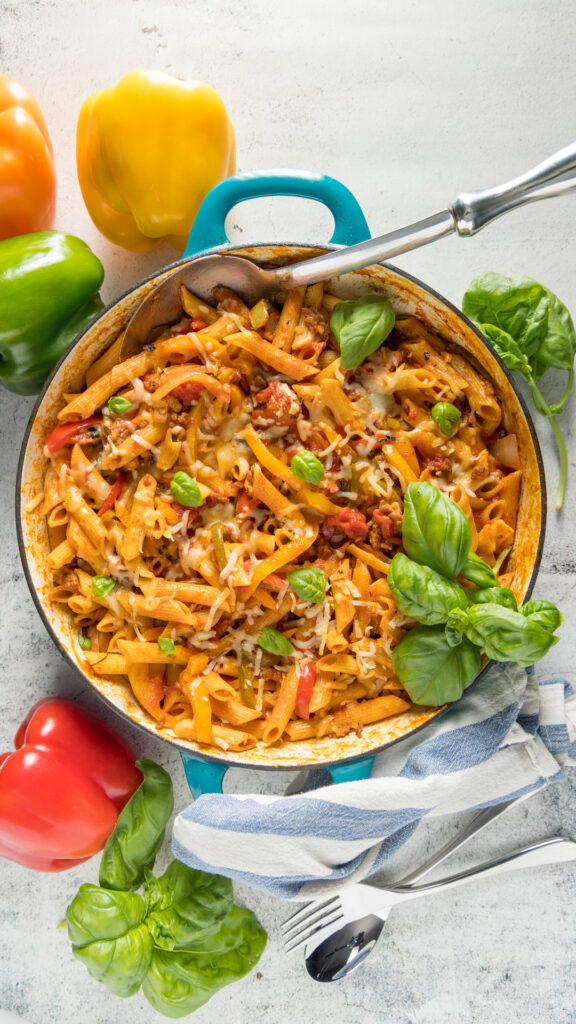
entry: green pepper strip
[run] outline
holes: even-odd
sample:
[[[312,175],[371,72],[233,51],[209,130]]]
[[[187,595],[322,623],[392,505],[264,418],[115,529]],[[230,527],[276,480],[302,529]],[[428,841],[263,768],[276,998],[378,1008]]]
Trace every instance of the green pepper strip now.
[[[215,523],[211,525],[211,535],[217,562],[221,572],[224,569],[228,561],[224,544],[221,523]]]
[[[247,672],[244,663],[240,661],[238,678],[240,694],[246,707],[252,709],[256,709],[256,696],[254,690],[252,678]]]

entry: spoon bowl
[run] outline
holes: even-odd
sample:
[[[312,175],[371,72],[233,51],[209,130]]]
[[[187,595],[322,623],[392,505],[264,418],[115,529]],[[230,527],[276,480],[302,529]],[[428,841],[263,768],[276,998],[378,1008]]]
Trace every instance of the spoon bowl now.
[[[358,968],[373,950],[384,927],[386,918],[380,918],[373,915],[368,915],[359,921],[352,922],[322,941],[305,959],[306,970],[313,979],[319,982],[330,982],[340,980]]]

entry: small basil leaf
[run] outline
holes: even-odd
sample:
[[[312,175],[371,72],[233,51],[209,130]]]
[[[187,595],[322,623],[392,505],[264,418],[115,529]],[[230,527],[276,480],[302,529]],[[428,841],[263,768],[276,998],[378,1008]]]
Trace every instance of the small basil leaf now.
[[[101,575],[92,576],[92,590],[95,597],[100,598],[110,595],[114,590],[116,586],[116,582],[109,576]]]
[[[435,707],[458,700],[466,687],[474,681],[480,669],[480,653],[477,647],[464,637],[458,646],[450,647],[446,641],[444,627],[440,626],[421,626],[409,631],[394,649],[392,655],[394,671],[414,703]]]
[[[452,609],[457,608],[465,609],[467,605],[466,591],[458,584],[446,579],[427,566],[414,562],[401,553],[397,553],[392,560],[387,579],[399,611],[427,625],[434,625],[445,622]]]
[[[431,410],[431,417],[443,434],[448,437],[452,436],[461,418],[461,413],[459,409],[451,403],[443,402],[439,402],[434,405]]]
[[[74,956],[82,962],[93,977],[107,986],[111,992],[122,997],[131,996],[138,991],[150,966],[153,944],[151,935],[145,923],[146,904],[140,895],[129,892],[117,892],[84,883],[65,913],[69,938],[72,943]]]
[[[89,637],[82,632],[80,632],[77,637],[79,645],[83,650],[90,650],[92,646],[92,642]]]
[[[175,651],[175,645],[174,640],[168,637],[162,637],[162,636],[158,638],[158,645],[163,654],[169,657],[174,657],[176,652]]]
[[[194,948],[198,944],[202,945],[204,936],[218,926],[233,906],[233,894],[231,881],[220,876],[194,870],[175,859],[163,875],[157,879],[149,873],[146,879],[146,893],[149,909],[146,921],[156,946],[169,950]]]
[[[534,600],[526,603],[520,610],[521,614],[552,632],[553,632],[561,625],[564,620],[564,616],[560,611],[553,603],[543,600]]]
[[[265,627],[262,631],[258,640],[258,645],[264,650],[274,654],[286,656],[294,653],[294,648],[291,642],[279,631],[271,627]]]
[[[468,624],[468,618],[465,612],[460,609],[455,609],[450,614],[446,622],[445,631],[446,641],[450,647],[455,647],[461,644],[464,636],[465,630]]]
[[[371,294],[357,300],[348,300],[340,302],[335,306],[330,323],[331,329],[339,345],[341,353],[340,364],[343,370],[355,368],[382,345],[394,327],[395,315],[392,305],[383,294]]]
[[[290,470],[295,477],[305,482],[318,485],[324,476],[324,468],[320,460],[311,452],[307,450],[302,450],[291,459]]]
[[[474,643],[482,647],[488,657],[500,662],[513,662],[523,667],[528,667],[542,658],[559,639],[551,634],[548,629],[520,613],[498,604],[489,603],[470,606],[468,610],[469,625],[465,635]]]
[[[465,515],[456,503],[447,498],[439,489],[426,482],[409,483],[405,494],[402,527],[403,546],[407,555],[416,562],[428,566],[445,577],[453,578],[459,574],[470,550],[471,538],[471,527]]]
[[[466,579],[474,583],[480,588],[499,588],[499,584],[498,579],[493,570],[477,555],[470,551],[460,571],[461,575]]]
[[[313,603],[322,603],[325,597],[326,589],[326,577],[324,572],[320,569],[310,567],[301,569],[288,573],[288,580],[292,588],[299,597],[304,600]]]
[[[490,603],[498,604],[509,608],[514,611],[518,610],[517,602],[514,593],[508,588],[491,586],[484,588],[469,588],[466,592],[469,602],[473,604]]]
[[[197,482],[184,471],[178,471],[172,479],[170,486],[171,493],[174,499],[180,504],[186,507],[200,507],[203,502],[202,495]]]
[[[107,406],[108,411],[114,415],[120,416],[132,408],[132,403],[124,397],[118,396],[109,399]]]
[[[150,869],[163,842],[166,826],[172,812],[174,803],[172,782],[167,772],[157,764],[146,759],[135,762],[144,777],[142,783],[120,813],[115,827],[104,848],[101,860],[99,877],[100,885],[108,889],[125,890],[138,888],[144,880],[146,869]]]
[[[172,1018],[182,1017],[192,1013],[210,999],[219,989],[244,977],[258,963],[266,944],[266,933],[252,912],[234,905],[218,928],[194,952],[154,949],[150,966],[143,983],[143,993],[156,1011]]]

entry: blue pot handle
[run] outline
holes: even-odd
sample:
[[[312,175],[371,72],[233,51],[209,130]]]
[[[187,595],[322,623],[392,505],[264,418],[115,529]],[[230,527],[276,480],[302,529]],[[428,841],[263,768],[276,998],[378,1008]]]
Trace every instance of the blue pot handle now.
[[[198,759],[192,755],[180,753],[189,787],[195,800],[203,794],[214,793],[222,793],[223,780],[229,766],[214,762],[206,762]],[[334,783],[354,781],[369,777],[374,763],[374,756],[369,756],[359,760],[339,766],[330,767],[328,771]]]
[[[335,244],[352,245],[370,238],[370,231],[365,217],[357,200],[347,187],[332,177],[307,171],[280,169],[240,173],[224,180],[210,191],[200,207],[190,234],[184,257],[189,257],[208,249],[230,243],[225,230],[225,219],[230,209],[240,202],[253,198],[276,196],[295,196],[319,201],[332,212],[335,222],[335,229],[330,241]]]

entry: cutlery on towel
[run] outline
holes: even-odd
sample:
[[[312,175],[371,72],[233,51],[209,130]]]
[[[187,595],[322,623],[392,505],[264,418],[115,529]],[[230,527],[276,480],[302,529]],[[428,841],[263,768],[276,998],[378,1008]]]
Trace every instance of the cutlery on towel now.
[[[180,291],[182,284],[208,303],[214,304],[213,289],[220,284],[235,290],[250,306],[263,297],[272,297],[279,292],[328,279],[398,255],[454,233],[463,236],[473,235],[493,220],[515,208],[537,200],[564,194],[576,188],[576,143],[572,143],[522,175],[494,188],[460,194],[446,210],[397,230],[350,247],[345,247],[318,257],[277,269],[262,269],[247,258],[223,254],[202,256],[179,267],[147,295],[130,320],[122,341],[120,359],[124,360],[139,351],[148,340],[152,329],[176,323],[182,315]]]
[[[329,898],[315,902],[298,911],[282,925],[283,941],[287,952],[305,946],[312,947],[306,958],[307,971],[318,981],[338,980],[357,967],[372,950],[394,905],[432,893],[452,889],[477,877],[492,876],[524,867],[563,862],[576,859],[576,843],[561,837],[555,837],[519,849],[503,856],[437,881],[417,886],[405,885],[384,889],[364,884],[351,885]]]

